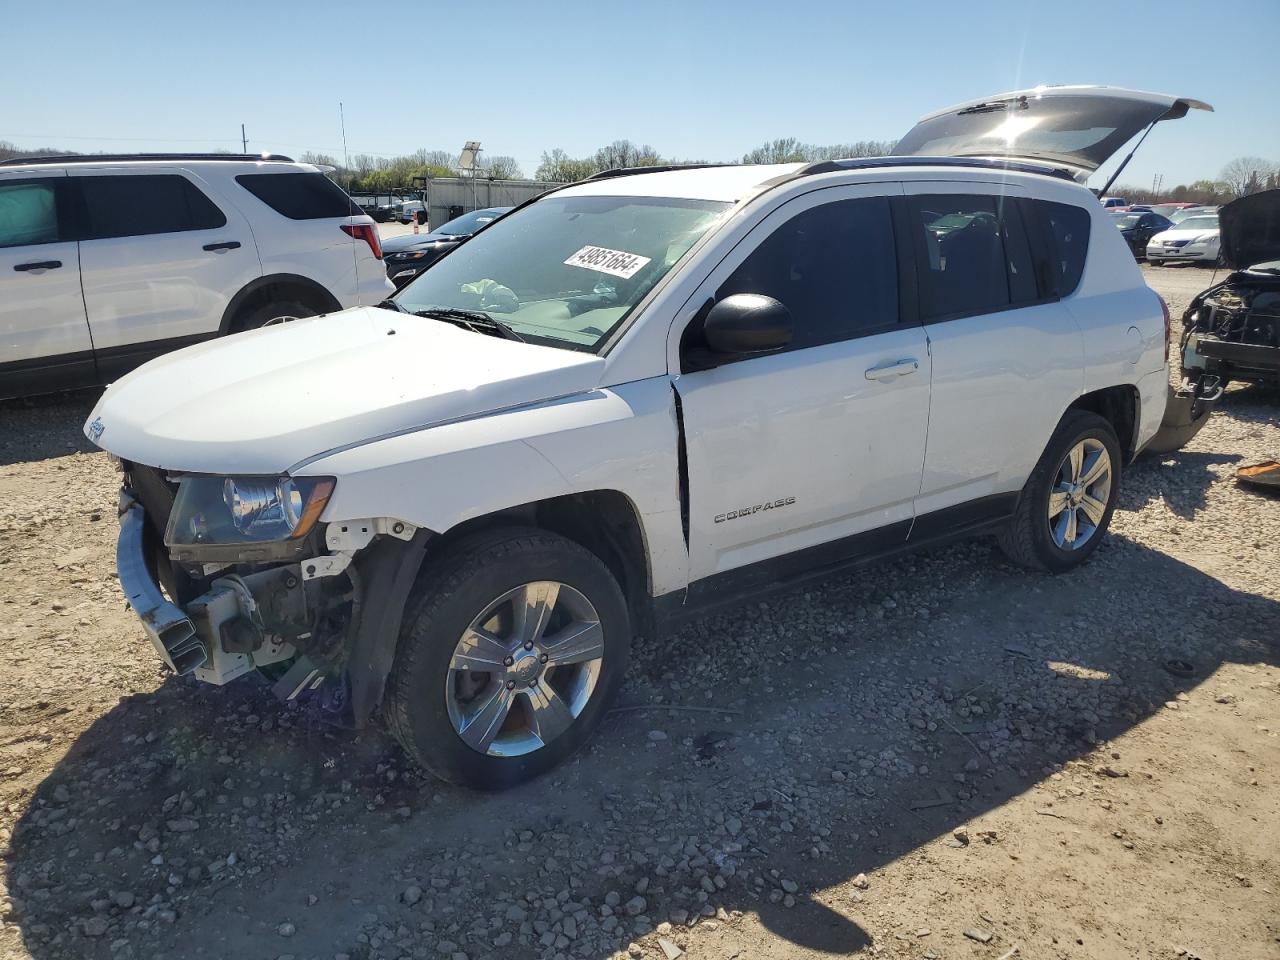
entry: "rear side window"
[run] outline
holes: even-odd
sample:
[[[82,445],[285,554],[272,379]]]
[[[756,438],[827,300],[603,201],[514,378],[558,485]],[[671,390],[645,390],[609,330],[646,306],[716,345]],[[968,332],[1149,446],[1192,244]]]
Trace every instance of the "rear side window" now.
[[[87,240],[172,233],[220,228],[227,223],[222,211],[186,177],[175,174],[76,177],[71,181],[80,188],[84,209],[84,229],[82,238]]]
[[[827,203],[796,215],[763,240],[717,291],[717,300],[738,293],[764,294],[782,302],[791,312],[794,332],[790,349],[800,349],[849,339],[897,325],[898,319],[896,250],[888,198],[864,198]]]
[[[360,210],[344,191],[321,173],[284,173],[280,174],[244,174],[236,177],[237,183],[281,215],[294,220],[330,219],[362,214]]]
[[[54,181],[37,179],[0,182],[0,248],[42,244],[56,242],[60,239],[57,194]]]
[[[941,320],[997,311],[1012,306],[1036,302],[1039,298],[1031,250],[1017,203],[1005,198],[986,195],[945,194],[908,197],[909,220],[917,253],[922,318],[926,320]]]
[[[1091,218],[1087,210],[1071,205],[1048,201],[1035,200],[1028,203],[1039,213],[1047,229],[1052,247],[1051,271],[1058,296],[1065,297],[1074,292],[1080,281],[1085,265],[1090,233]]]

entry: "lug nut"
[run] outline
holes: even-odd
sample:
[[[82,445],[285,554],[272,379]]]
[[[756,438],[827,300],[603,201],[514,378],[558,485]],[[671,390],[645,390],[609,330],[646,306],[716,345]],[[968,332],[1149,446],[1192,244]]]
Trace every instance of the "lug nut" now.
[[[515,685],[514,681],[508,681],[505,687],[509,690],[513,690]]]
[[[534,644],[530,641],[524,642],[524,650],[531,650]]]
[[[544,653],[539,656],[539,662],[544,664],[548,662],[548,655]]]
[[[505,666],[509,666],[513,665],[513,658],[510,656],[505,657],[503,662]]]

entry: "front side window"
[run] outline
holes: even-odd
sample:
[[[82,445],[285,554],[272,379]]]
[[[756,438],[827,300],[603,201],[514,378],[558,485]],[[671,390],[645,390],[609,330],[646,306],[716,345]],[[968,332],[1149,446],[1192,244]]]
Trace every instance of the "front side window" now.
[[[176,174],[91,176],[74,178],[72,182],[79,186],[83,200],[85,218],[83,238],[89,240],[216,229],[225,226],[226,218],[218,207],[184,176]]]
[[[917,253],[921,308],[924,320],[936,320],[992,312],[1014,305],[1034,302],[1038,297],[1031,253],[1017,205],[1006,197],[948,194],[911,197],[907,202]]]
[[[739,293],[763,294],[781,302],[791,313],[794,335],[789,349],[799,349],[845,340],[892,327],[898,323],[898,280],[895,241],[888,197],[836,201],[817,206],[794,216],[764,239],[717,291],[716,300]]]
[[[476,234],[410,283],[393,298],[405,311],[462,310],[486,313],[528,340],[588,351],[596,351],[642,299],[675,264],[720,218],[730,204],[711,201],[642,197],[552,196],[509,216]]]
[[[60,240],[56,190],[53,180],[32,180],[0,181],[0,248],[51,243]]]

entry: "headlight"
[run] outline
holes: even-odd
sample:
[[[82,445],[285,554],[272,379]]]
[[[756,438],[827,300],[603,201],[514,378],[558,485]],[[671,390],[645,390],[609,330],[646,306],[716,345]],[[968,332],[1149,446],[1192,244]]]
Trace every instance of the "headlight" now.
[[[406,260],[421,259],[427,255],[427,251],[423,250],[417,251],[406,251],[394,254],[392,256],[399,260]]]
[[[165,535],[165,543],[171,546],[256,544],[301,539],[313,529],[335,486],[335,479],[326,477],[252,477],[188,477],[181,480]]]

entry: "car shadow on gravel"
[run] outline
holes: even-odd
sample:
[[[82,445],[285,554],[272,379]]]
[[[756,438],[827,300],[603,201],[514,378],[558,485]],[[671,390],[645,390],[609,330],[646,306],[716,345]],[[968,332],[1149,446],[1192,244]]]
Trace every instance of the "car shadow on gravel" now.
[[[0,466],[46,460],[78,452],[85,453],[98,451],[83,434],[82,427],[101,393],[99,388],[27,398],[0,400]]]
[[[358,734],[321,727],[307,707],[279,705],[251,682],[214,690],[171,678],[152,695],[126,697],[89,727],[35,792],[13,833],[5,874],[13,922],[33,957],[348,955],[357,958],[446,955],[604,957],[666,921],[673,937],[701,916],[708,930],[748,911],[793,947],[842,956],[872,945],[877,888],[861,876],[933,844],[962,844],[951,832],[1044,782],[1070,760],[1113,763],[1099,748],[1210,678],[1223,662],[1280,663],[1280,603],[1228,585],[1164,553],[1113,535],[1084,569],[1056,579],[1013,570],[980,541],[932,551],[768,598],[640,646],[622,701],[587,750],[549,776],[503,794],[481,795],[439,784],[409,768],[390,740],[376,731]],[[1001,837],[965,836],[964,844],[1001,843]]]

